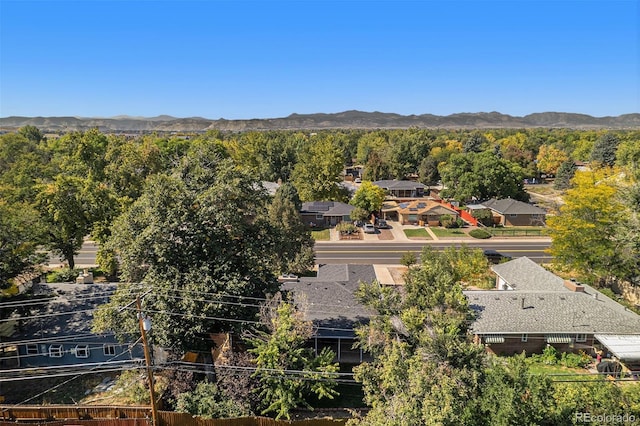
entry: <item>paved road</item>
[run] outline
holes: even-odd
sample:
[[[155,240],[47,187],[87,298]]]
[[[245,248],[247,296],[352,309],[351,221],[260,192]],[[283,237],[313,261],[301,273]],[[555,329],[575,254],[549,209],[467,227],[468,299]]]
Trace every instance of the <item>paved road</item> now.
[[[92,241],[85,241],[81,249],[78,254],[74,257],[77,268],[87,267],[91,267],[96,266],[96,254],[98,249],[98,245]],[[62,261],[58,256],[50,255],[49,261],[48,265],[53,268],[61,266]]]
[[[390,242],[381,243],[370,242],[318,242],[315,247],[317,263],[338,263],[375,264],[398,264],[402,255],[408,251],[414,252],[419,255],[423,247],[427,245],[439,250],[452,246],[459,246],[463,243],[472,248],[492,249],[509,256],[516,257],[526,256],[538,263],[544,263],[549,261],[553,258],[544,251],[550,244],[548,240],[542,239],[538,240],[499,240],[489,241],[485,240],[479,241],[440,241],[418,242],[404,242],[400,243]]]
[[[423,246],[427,245],[439,250],[453,245],[458,246],[464,243],[470,247],[478,247],[484,249],[492,249],[509,256],[516,257],[526,256],[539,263],[549,262],[552,257],[543,251],[549,247],[549,241],[545,239],[522,240],[515,238],[514,239],[492,240],[428,241],[361,241],[319,242],[315,244],[316,263],[334,263],[343,264],[347,263],[364,264],[398,264],[401,257],[406,251],[411,251],[419,255]],[[95,266],[96,260],[97,244],[88,240],[74,259],[78,268]],[[58,258],[52,257],[49,263],[50,267],[57,267],[63,262]]]

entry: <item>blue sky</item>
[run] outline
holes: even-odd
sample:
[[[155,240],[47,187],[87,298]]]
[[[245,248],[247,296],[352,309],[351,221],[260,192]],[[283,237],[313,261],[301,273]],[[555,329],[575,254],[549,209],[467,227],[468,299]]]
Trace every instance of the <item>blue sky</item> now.
[[[577,112],[598,116],[640,112],[640,12],[637,0],[619,1],[480,1],[361,1],[268,1],[21,1],[0,0],[0,116],[153,116],[162,114],[232,119],[282,117],[294,113],[338,112],[347,110],[446,115],[459,112],[497,111],[518,116],[545,111]]]

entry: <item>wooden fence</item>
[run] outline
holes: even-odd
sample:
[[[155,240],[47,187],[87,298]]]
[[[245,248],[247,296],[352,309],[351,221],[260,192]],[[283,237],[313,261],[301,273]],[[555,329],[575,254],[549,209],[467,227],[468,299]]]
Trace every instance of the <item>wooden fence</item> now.
[[[55,426],[151,426],[151,407],[78,406],[52,405],[50,406],[20,406],[16,407],[0,406],[1,417],[0,426],[6,426],[20,424]],[[344,425],[348,419],[316,419],[287,421],[261,417],[248,417],[228,419],[206,419],[185,413],[165,411],[158,411],[158,421],[160,426],[283,426],[287,425],[300,426],[331,426]]]

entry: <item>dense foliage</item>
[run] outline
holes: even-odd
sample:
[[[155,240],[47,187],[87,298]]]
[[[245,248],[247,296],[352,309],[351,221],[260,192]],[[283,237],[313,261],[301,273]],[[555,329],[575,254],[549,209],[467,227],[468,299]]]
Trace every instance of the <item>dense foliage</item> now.
[[[586,357],[551,354],[526,359],[524,354],[506,358],[491,356],[486,353],[483,346],[471,342],[467,329],[473,315],[462,292],[463,286],[474,281],[487,266],[481,251],[465,248],[460,251],[453,249],[442,252],[423,250],[420,263],[408,269],[404,292],[375,282],[362,284],[358,294],[360,300],[378,313],[368,325],[359,330],[359,344],[373,355],[373,361],[364,363],[355,369],[355,377],[363,386],[366,404],[371,408],[364,416],[350,420],[349,425],[569,425],[574,424],[576,412],[598,415],[640,415],[640,385],[620,386],[604,378],[592,377],[585,382],[584,377],[554,381],[550,376],[533,372],[529,366],[543,357],[552,357],[554,363],[573,367],[583,365]]]

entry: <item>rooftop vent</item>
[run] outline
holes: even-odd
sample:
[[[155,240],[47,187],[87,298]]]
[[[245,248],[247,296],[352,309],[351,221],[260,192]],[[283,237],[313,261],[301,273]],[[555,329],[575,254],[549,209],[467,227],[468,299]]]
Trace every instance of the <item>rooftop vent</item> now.
[[[584,286],[579,283],[575,281],[569,280],[564,280],[564,286],[569,290],[573,292],[584,292]]]

